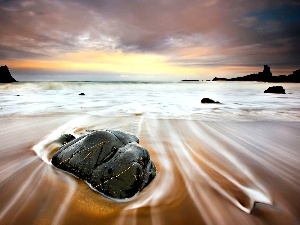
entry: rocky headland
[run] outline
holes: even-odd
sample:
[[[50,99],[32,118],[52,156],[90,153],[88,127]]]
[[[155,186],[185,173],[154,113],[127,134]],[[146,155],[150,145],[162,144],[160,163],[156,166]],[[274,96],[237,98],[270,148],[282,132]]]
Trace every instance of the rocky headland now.
[[[6,66],[1,66],[0,69],[0,83],[8,83],[17,82],[12,76],[7,66],[5,65]]]
[[[300,81],[300,69],[292,72],[294,73],[287,75],[272,76],[272,73],[270,68],[268,65],[264,65],[264,67],[263,71],[256,74],[252,74],[240,77],[232,78],[220,78],[216,77],[211,81],[249,81],[268,82],[282,82],[299,83]]]

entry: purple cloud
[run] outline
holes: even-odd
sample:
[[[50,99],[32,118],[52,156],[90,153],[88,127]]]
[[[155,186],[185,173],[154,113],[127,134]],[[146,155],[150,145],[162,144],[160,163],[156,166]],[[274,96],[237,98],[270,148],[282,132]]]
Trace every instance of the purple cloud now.
[[[170,56],[170,62],[176,62],[184,66],[198,65],[202,66],[225,65],[258,65],[267,63],[280,66],[291,67],[299,67],[299,63],[300,19],[296,14],[300,7],[297,0],[267,0],[239,1],[233,0],[223,1],[213,0],[209,1],[195,0],[186,1],[172,0],[155,0],[151,1],[133,0],[122,1],[118,0],[84,1],[78,0],[56,1],[44,0],[40,1],[2,0],[0,4],[0,25],[1,29],[0,44],[0,55],[2,59],[18,58],[53,57],[61,53],[85,50],[136,52],[162,54]],[[211,48],[210,55],[190,59],[180,50],[194,47],[199,48]],[[293,20],[285,20],[284,17],[293,17]]]

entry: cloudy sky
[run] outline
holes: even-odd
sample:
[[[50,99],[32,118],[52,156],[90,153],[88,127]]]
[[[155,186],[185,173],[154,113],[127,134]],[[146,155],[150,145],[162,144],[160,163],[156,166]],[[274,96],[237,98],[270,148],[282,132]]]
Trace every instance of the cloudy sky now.
[[[133,79],[158,80],[165,79],[176,80],[184,78],[191,79],[210,79],[215,76],[232,77],[262,71],[263,64],[268,64],[271,68],[274,75],[289,74],[294,70],[300,68],[300,0],[113,0],[0,0],[0,65],[8,65],[14,77],[20,80],[53,80],[57,79],[82,80],[98,80]]]

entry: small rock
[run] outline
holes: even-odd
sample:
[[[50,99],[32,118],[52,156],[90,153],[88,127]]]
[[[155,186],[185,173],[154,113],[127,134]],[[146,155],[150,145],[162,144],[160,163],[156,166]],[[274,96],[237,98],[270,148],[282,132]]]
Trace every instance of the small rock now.
[[[73,140],[76,139],[72,134],[64,134],[60,136],[61,137],[57,139],[56,142],[63,145],[64,144],[68,143]]]
[[[85,93],[81,93],[78,95],[83,95],[81,96],[85,95]]]
[[[269,87],[266,91],[265,89],[264,93],[271,93],[282,94],[286,94],[285,91],[285,89],[281,86],[271,86],[273,87]]]
[[[211,103],[220,104],[220,102],[212,100],[213,99],[207,98],[203,98],[201,101],[201,103]]]

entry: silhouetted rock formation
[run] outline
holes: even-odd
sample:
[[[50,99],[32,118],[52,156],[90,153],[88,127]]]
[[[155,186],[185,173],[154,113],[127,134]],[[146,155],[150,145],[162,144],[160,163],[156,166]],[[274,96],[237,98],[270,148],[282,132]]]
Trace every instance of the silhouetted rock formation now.
[[[138,138],[132,135],[117,131],[101,130],[103,131],[93,131],[72,141],[72,135],[66,135],[62,137],[60,141],[64,142],[71,140],[70,142],[64,145],[56,152],[52,158],[52,164],[56,167],[71,173],[88,182],[93,188],[106,195],[115,198],[128,198],[133,196],[144,188],[153,180],[156,175],[156,168],[151,159],[147,150],[138,144]]]
[[[281,94],[285,94],[285,89],[281,86],[274,86],[270,87],[266,90],[265,89],[264,93],[272,93]]]
[[[85,94],[86,93],[81,93],[78,95],[84,96]]]
[[[272,73],[269,66],[265,65],[264,64],[264,68],[263,72],[259,72],[258,74],[252,74],[241,77],[233,78],[218,78],[216,77],[212,80],[215,81],[251,81],[270,82],[288,82],[299,83],[300,81],[300,69],[293,72],[294,73],[287,76],[285,75],[276,76],[272,76]]]
[[[212,100],[213,99],[207,98],[203,98],[201,101],[201,103],[211,103],[220,104],[220,102]]]
[[[294,70],[292,74],[285,76],[287,75],[281,75],[274,77],[272,77],[273,82],[286,82],[299,83],[300,81],[300,69],[299,69],[295,71]]]
[[[11,75],[9,70],[7,66],[5,65],[6,66],[1,66],[0,69],[0,83],[6,83],[17,82]]]

